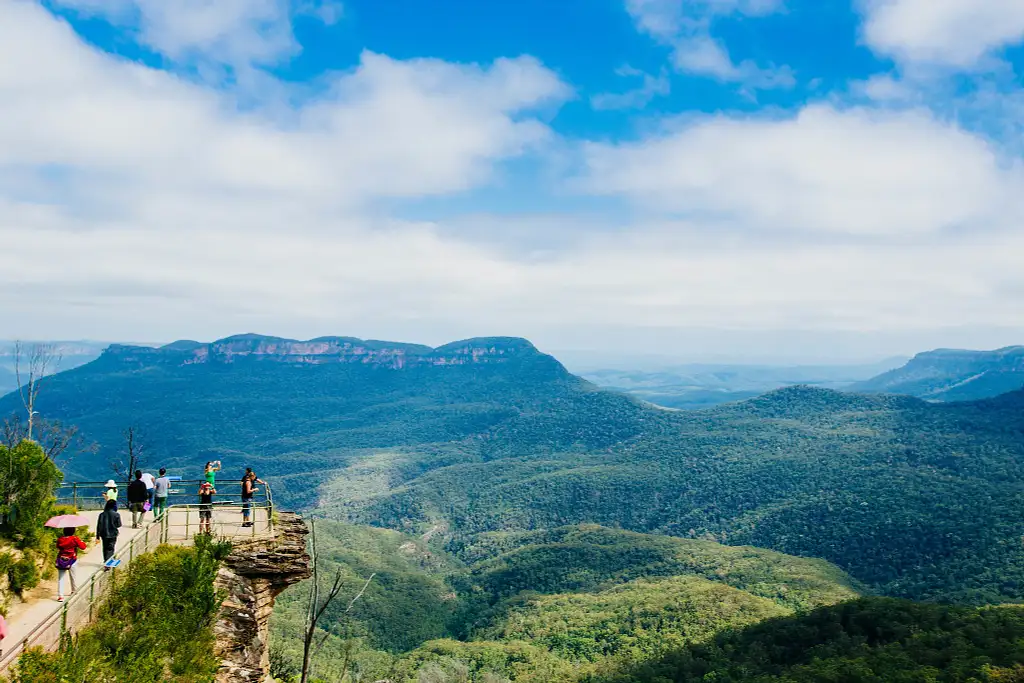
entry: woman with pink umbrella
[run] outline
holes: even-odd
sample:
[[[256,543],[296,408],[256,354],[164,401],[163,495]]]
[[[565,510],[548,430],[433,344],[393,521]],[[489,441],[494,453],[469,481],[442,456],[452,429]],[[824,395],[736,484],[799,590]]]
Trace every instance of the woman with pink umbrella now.
[[[63,528],[63,535],[56,540],[57,552],[56,567],[58,571],[58,594],[57,601],[61,603],[64,599],[64,584],[65,576],[70,578],[71,595],[77,590],[75,568],[78,550],[86,550],[87,546],[75,533],[76,527],[89,525],[89,520],[81,515],[59,515],[47,521],[44,526],[55,528]]]

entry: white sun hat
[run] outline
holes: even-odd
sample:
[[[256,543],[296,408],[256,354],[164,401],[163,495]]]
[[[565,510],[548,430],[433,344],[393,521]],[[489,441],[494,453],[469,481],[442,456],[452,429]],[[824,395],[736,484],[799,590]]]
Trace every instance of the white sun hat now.
[[[107,488],[117,488],[117,484],[111,479],[109,479],[104,486]]]

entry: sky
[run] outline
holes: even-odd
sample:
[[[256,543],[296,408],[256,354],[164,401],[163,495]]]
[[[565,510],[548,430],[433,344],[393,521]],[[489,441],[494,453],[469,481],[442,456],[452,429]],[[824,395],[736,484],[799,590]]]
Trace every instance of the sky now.
[[[0,339],[209,340],[247,331],[297,338],[338,335],[438,344],[471,336],[524,335],[546,350],[610,355],[659,354],[682,360],[783,361],[863,360],[939,347],[991,348],[1024,342],[1024,2],[1017,0],[60,0],[0,0]]]

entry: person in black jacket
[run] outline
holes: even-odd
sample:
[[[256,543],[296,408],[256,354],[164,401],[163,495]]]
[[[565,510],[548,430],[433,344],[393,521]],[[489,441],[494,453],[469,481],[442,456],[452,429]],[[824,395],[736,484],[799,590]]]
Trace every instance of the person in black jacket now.
[[[120,514],[117,510],[116,501],[110,500],[106,504],[104,510],[100,514],[98,518],[96,536],[102,543],[103,557],[104,563],[111,559],[115,551],[116,541],[119,533],[119,529],[122,525]],[[104,567],[105,571],[109,568]]]
[[[130,483],[127,490],[127,497],[132,516],[133,528],[139,528],[143,520],[145,510],[144,506],[148,501],[148,491],[145,483],[142,479],[142,470],[135,470],[135,480]]]

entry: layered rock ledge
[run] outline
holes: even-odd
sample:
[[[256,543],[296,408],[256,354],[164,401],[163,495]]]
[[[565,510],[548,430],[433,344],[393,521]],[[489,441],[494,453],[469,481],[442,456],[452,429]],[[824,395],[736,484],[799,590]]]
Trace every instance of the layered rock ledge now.
[[[222,661],[217,677],[218,683],[262,683],[269,680],[268,624],[276,596],[289,586],[311,576],[310,561],[306,546],[307,529],[301,517],[293,513],[278,513],[274,537],[235,542],[231,553],[222,563],[216,583],[217,588],[227,592],[214,628],[217,639],[216,654]]]

